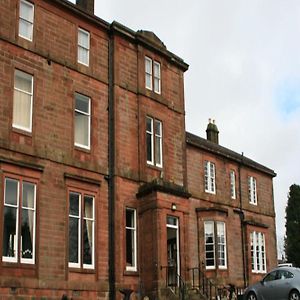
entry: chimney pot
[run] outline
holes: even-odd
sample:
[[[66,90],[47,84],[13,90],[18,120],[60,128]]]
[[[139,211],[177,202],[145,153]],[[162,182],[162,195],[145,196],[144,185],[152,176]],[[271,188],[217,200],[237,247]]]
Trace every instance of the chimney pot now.
[[[86,12],[90,14],[94,14],[94,0],[76,0],[76,5],[80,8]]]
[[[217,144],[219,144],[219,140],[218,136],[219,132],[216,124],[214,119],[212,124],[211,121],[211,119],[209,119],[209,123],[206,130],[207,136],[207,140],[208,140]]]

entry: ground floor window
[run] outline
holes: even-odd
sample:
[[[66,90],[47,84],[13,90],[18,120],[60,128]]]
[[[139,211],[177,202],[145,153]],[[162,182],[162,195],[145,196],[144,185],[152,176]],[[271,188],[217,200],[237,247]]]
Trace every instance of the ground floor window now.
[[[265,241],[265,236],[263,233],[254,231],[250,233],[251,254],[251,258],[252,272],[259,273],[265,273],[266,271],[266,262]]]
[[[131,271],[136,271],[137,269],[137,249],[136,226],[136,210],[131,208],[126,208],[126,270]]]
[[[36,219],[36,184],[25,179],[21,178],[6,177],[4,181],[4,201],[3,224],[2,260],[5,262],[35,264]]]
[[[225,223],[217,221],[218,222],[212,221],[205,221],[204,224],[205,246],[205,257],[206,269],[214,269],[217,267],[221,269],[227,268],[227,264],[226,241],[226,230]]]
[[[69,267],[75,268],[94,269],[95,265],[95,205],[94,196],[80,192],[71,191],[69,194]]]

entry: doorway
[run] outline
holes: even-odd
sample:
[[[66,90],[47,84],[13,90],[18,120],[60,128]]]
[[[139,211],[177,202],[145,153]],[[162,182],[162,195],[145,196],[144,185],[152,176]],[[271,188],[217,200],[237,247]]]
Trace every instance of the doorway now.
[[[179,286],[178,285],[179,278],[178,275],[180,275],[180,266],[179,243],[179,231],[178,218],[170,216],[167,216],[167,249],[168,269],[167,276],[168,276],[167,280],[168,286],[173,287]]]

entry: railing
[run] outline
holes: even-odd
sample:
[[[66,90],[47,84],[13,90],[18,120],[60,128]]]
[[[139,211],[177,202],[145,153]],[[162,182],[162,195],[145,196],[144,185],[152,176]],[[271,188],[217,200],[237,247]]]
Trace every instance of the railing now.
[[[161,270],[164,270],[165,272],[165,280],[166,288],[170,288],[175,292],[173,293],[178,294],[180,300],[185,300],[187,294],[186,291],[186,285],[183,279],[177,272],[177,267],[175,266],[161,266]]]
[[[209,300],[221,300],[225,299],[232,300],[240,298],[239,296],[243,294],[243,289],[239,288],[237,288],[233,285],[229,283],[229,286],[219,286],[214,283],[211,279],[207,278],[205,274],[201,269],[200,267],[195,267],[193,268],[189,268],[188,270],[192,272],[192,289],[194,289],[198,290]]]

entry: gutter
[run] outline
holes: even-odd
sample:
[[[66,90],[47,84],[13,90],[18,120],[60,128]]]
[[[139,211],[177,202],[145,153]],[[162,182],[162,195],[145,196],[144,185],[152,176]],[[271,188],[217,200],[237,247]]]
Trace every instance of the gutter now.
[[[114,106],[114,41],[113,32],[114,31],[110,30],[109,35],[109,65],[108,74],[109,78],[108,105],[108,166],[109,170],[108,181],[108,228],[109,236],[108,234],[109,244],[109,300],[115,300],[116,296],[115,280],[115,225],[114,221],[115,217],[115,154],[115,137],[114,139],[115,134],[114,113],[115,113]]]

